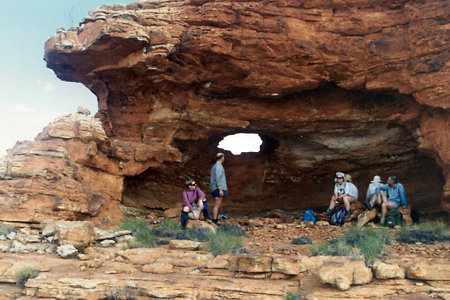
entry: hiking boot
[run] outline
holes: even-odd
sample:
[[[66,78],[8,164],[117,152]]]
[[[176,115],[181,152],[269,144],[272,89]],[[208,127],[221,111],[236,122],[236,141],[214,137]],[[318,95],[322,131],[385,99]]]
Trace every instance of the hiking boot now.
[[[344,216],[345,220],[346,219],[350,217],[352,216],[350,215],[352,215],[350,211],[346,211],[345,215]]]
[[[221,224],[217,219],[216,220],[212,220],[212,221],[215,225],[220,226]]]
[[[330,215],[332,213],[333,209],[328,208],[324,213],[326,215]]]

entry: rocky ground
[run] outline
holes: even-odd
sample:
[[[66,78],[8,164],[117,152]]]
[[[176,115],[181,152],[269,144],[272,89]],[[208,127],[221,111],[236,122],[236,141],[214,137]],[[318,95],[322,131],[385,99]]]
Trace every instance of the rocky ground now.
[[[319,221],[315,224],[275,217],[261,217],[253,219],[232,219],[224,222],[239,224],[246,232],[245,244],[249,253],[237,255],[226,254],[215,257],[207,251],[204,243],[182,240],[173,240],[167,245],[152,248],[124,249],[124,243],[133,238],[128,231],[107,231],[96,228],[90,222],[74,221],[60,221],[34,228],[25,226],[7,235],[0,235],[0,299],[147,299],[151,298],[176,299],[285,299],[287,291],[300,295],[305,299],[426,299],[434,297],[450,299],[450,265],[448,259],[450,252],[450,243],[437,243],[433,245],[408,245],[395,242],[384,250],[386,255],[369,267],[362,261],[351,257],[310,256],[310,245],[292,245],[291,240],[298,237],[310,237],[313,244],[339,237],[348,225],[342,227],[330,226],[326,221]],[[24,287],[16,285],[16,275],[25,265],[41,271],[38,276],[27,281]],[[191,226],[212,226],[204,222],[191,222]],[[377,227],[372,222],[368,226]]]

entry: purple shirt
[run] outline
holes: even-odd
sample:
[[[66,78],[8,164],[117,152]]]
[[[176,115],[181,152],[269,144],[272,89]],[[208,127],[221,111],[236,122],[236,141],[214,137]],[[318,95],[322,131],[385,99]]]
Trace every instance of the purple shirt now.
[[[195,203],[196,203],[200,200],[206,199],[205,198],[205,193],[198,187],[197,187],[193,190],[192,190],[189,188],[183,191],[183,206],[187,206],[189,207],[192,212],[193,210],[192,204]]]

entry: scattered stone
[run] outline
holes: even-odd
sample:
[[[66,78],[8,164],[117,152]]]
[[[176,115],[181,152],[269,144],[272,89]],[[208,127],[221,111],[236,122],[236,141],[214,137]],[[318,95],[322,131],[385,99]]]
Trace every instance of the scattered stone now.
[[[193,251],[198,250],[202,247],[202,243],[188,240],[171,240],[169,243],[169,248],[172,249],[178,249],[191,250]]]
[[[78,255],[78,259],[81,259],[79,260],[84,261],[89,260],[89,256],[85,254],[79,253]]]
[[[7,239],[5,235],[0,235],[0,241],[3,241]]]
[[[312,244],[312,242],[311,238],[307,237],[299,237],[294,239],[293,239],[291,243],[295,245],[299,245]]]
[[[111,239],[106,239],[108,240],[104,240],[100,242],[101,247],[111,247],[115,245],[116,243],[116,241]]]
[[[73,245],[69,244],[58,246],[56,250],[59,256],[63,258],[70,258],[75,256],[78,252],[78,251]]]
[[[136,240],[136,238],[130,234],[126,234],[128,235],[125,235],[117,237],[117,242],[120,243],[132,242],[132,241]]]
[[[52,236],[56,234],[56,229],[54,223],[50,223],[45,225],[42,231],[42,235],[45,237]]]
[[[14,240],[11,242],[11,246],[9,250],[10,252],[21,253],[27,253],[27,247],[23,244],[20,242],[16,240]]]
[[[310,227],[314,226],[314,222],[312,221],[302,221],[301,220],[300,225],[306,227]]]
[[[166,263],[155,263],[151,264],[147,264],[142,267],[142,272],[160,274],[169,274],[174,272],[174,268],[172,264]]]
[[[325,221],[321,220],[323,221],[318,221],[314,224],[317,226],[328,226],[330,225],[328,221]]]
[[[17,234],[15,233],[17,232],[13,232],[9,233],[6,237],[10,240],[14,240]]]
[[[8,252],[10,247],[10,242],[8,241],[0,241],[0,252]]]
[[[131,235],[131,231],[127,230],[120,230],[122,231],[111,232],[113,233],[104,231],[102,233],[96,240],[100,241],[103,240],[108,240],[113,239],[124,236],[129,235]],[[95,232],[98,233],[98,232],[99,231]]]

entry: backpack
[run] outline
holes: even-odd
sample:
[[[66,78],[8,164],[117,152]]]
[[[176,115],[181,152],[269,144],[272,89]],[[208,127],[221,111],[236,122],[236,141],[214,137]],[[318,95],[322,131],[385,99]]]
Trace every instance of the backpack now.
[[[393,227],[397,225],[402,225],[402,219],[403,217],[401,212],[397,209],[391,209],[386,216],[385,222],[386,226],[391,227]]]
[[[316,217],[315,219],[314,213],[312,209],[308,209],[307,212],[306,210],[303,216],[303,219],[301,220],[306,221],[311,221],[315,223],[316,221]]]
[[[332,215],[330,220],[330,224],[332,225],[341,226],[344,222],[345,217],[345,213],[346,211],[344,207],[341,207],[341,208],[335,211]]]

